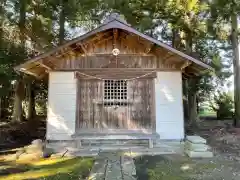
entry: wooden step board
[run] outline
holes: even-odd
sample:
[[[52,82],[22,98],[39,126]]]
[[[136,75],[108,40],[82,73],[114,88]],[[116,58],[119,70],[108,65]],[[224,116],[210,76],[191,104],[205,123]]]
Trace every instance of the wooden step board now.
[[[72,137],[73,139],[78,141],[78,146],[76,147],[81,147],[82,145],[82,141],[85,140],[89,140],[91,143],[91,139],[92,141],[101,140],[107,140],[105,141],[114,140],[147,140],[149,148],[153,148],[153,141],[158,138],[156,134],[140,134],[136,133],[138,134],[122,134],[118,135],[114,134],[100,134],[88,135],[84,134],[78,135],[80,134],[74,134]]]

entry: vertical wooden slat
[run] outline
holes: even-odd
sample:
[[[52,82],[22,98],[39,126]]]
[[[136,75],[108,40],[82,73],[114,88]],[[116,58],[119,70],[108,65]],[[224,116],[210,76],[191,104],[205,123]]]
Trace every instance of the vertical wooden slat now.
[[[75,119],[76,119],[75,124],[75,132],[77,132],[79,128],[79,98],[80,100],[79,93],[79,79],[77,79],[76,86],[77,87],[76,92],[77,90],[76,95],[76,111],[75,116],[76,114]]]
[[[152,110],[152,114],[151,112],[152,117],[151,121],[152,119],[152,128],[153,132],[156,132],[156,107],[155,96],[156,98],[155,93],[155,79],[152,79],[152,89],[151,94],[152,92],[152,98],[151,100],[152,104],[152,108],[151,106]]]

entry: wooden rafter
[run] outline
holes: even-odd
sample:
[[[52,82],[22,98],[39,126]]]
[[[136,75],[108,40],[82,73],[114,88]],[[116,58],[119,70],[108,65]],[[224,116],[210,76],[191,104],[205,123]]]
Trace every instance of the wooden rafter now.
[[[71,47],[71,51],[69,51],[70,56],[75,56],[80,53],[84,53],[84,51],[80,44],[76,43],[73,44],[69,47]]]
[[[39,78],[39,75],[35,73],[30,71],[27,69],[22,69],[18,70],[29,75],[33,76],[37,78]]]
[[[53,65],[55,61],[56,63],[57,60],[61,60],[61,56],[60,58],[52,57],[54,56],[49,56],[48,58],[48,62],[51,62]]]
[[[75,43],[78,45],[82,48],[83,52],[87,55],[88,54],[87,50],[82,42],[77,42],[79,43]]]
[[[188,78],[193,76],[185,72],[183,72],[184,76],[188,77]]]
[[[127,39],[126,38],[129,34],[129,33],[122,31],[119,32],[119,37],[123,39]]]
[[[124,38],[121,37],[122,42],[126,44],[125,45],[129,47],[130,48],[135,48],[140,49],[143,53],[146,49],[146,48],[143,44],[139,43],[136,39],[133,39],[136,37],[126,38],[128,39]]]
[[[105,38],[99,40],[99,41],[93,43],[94,47],[95,46],[99,44],[105,42],[103,41],[107,41],[113,39],[113,38],[114,37],[110,36]]]
[[[173,54],[168,52],[164,57],[162,60],[162,63],[165,64],[166,64],[166,61],[171,57],[175,55]]]
[[[198,76],[200,74],[198,73],[192,69],[188,69],[187,71],[184,71],[189,74],[193,74],[194,76]]]
[[[116,48],[118,36],[118,29],[113,29],[113,48]]]
[[[148,53],[146,54],[153,52],[155,48],[156,47],[154,43],[152,43],[146,48],[145,53]]]
[[[155,45],[155,43],[148,41],[144,40],[146,39],[140,38],[138,35],[138,39],[137,37],[139,43],[143,45],[144,45],[145,49],[144,51],[145,53],[149,53]]]
[[[87,43],[85,44],[91,43],[95,41],[98,41],[104,38],[104,37],[108,37],[112,35],[112,32],[110,31],[108,31],[106,32],[97,33],[95,36],[95,37],[90,38],[85,40],[84,43],[84,44]]]
[[[39,61],[38,64],[39,64],[43,67],[49,70],[51,70],[53,69],[49,66],[48,66],[41,61]]]
[[[112,36],[112,29],[116,28],[117,29],[121,29],[120,36],[123,37],[126,35],[126,38],[130,37],[129,34],[133,35],[137,37],[141,37],[138,39],[143,39],[146,41],[154,43],[159,47],[160,47],[174,54],[178,57],[182,57],[186,60],[192,61],[196,66],[201,68],[193,69],[190,70],[194,71],[198,71],[204,69],[212,69],[210,66],[184,53],[157,40],[140,32],[133,28],[123,22],[117,21],[118,20],[114,20],[104,24],[84,35],[68,42],[48,52],[38,56],[30,60],[30,62],[25,62],[27,63],[16,67],[16,70],[18,70],[22,67],[27,67],[29,63],[33,63],[33,64],[37,61],[41,60],[42,58],[46,58],[49,56],[56,56],[56,54],[62,54],[62,53],[58,51],[62,51],[65,52],[66,48],[67,48],[71,45],[80,41],[85,42],[91,41],[95,39],[101,39],[104,37],[108,36]],[[160,57],[163,55],[159,55]],[[191,68],[186,68],[189,69]]]
[[[202,71],[200,69],[194,66],[191,66],[191,68],[198,71],[198,72]]]
[[[189,61],[184,62],[182,65],[181,63],[180,69],[183,70],[187,67],[193,63]]]

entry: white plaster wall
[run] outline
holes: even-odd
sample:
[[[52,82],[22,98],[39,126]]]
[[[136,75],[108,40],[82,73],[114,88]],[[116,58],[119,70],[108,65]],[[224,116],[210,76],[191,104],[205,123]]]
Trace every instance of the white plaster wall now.
[[[48,99],[48,103],[47,126],[47,133],[46,135],[48,140],[70,140],[73,133],[75,133],[76,103],[76,90],[77,92],[76,84],[76,80],[74,76],[74,72],[49,72],[49,80]]]
[[[183,113],[182,90],[182,77],[181,72],[157,72],[157,79],[156,77],[155,82],[156,112],[156,132],[160,135],[160,139],[168,139],[179,140],[184,138],[184,120]]]

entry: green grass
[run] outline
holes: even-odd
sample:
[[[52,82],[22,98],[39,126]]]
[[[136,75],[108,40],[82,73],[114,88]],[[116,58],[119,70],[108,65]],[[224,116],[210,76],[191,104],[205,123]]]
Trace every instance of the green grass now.
[[[24,160],[13,160],[13,155],[2,155],[0,158],[0,180],[23,180],[27,179],[42,180],[78,180],[85,179],[88,175],[90,171],[93,164],[93,158],[52,158],[36,160],[33,160],[25,158]]]
[[[210,162],[201,163],[192,160],[186,157],[176,157],[173,155],[167,156],[161,155],[163,156],[144,156],[135,160],[136,169],[137,171],[137,175],[139,180],[191,180],[196,178],[203,171],[212,171],[215,167],[216,169],[216,164],[208,163]]]
[[[201,111],[199,114],[199,116],[205,117],[212,116],[216,116],[216,112],[212,111]]]

